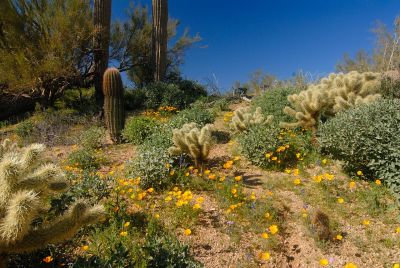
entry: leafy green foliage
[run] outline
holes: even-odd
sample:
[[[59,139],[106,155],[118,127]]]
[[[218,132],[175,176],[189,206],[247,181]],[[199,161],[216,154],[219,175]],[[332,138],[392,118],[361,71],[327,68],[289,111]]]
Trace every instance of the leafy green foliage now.
[[[88,129],[89,130],[84,131],[80,137],[80,143],[84,148],[91,149],[96,149],[101,147],[105,136],[105,129],[102,127],[94,126]]]
[[[382,100],[375,103],[367,105],[363,105],[339,114],[321,126],[319,134],[319,141],[321,146],[322,152],[331,154],[335,158],[344,161],[346,169],[350,172],[361,170],[366,178],[373,179],[381,178],[394,192],[400,193],[400,140],[399,129],[400,121],[400,100]]]
[[[123,222],[115,221],[106,227],[102,227],[95,229],[91,237],[92,242],[86,258],[79,261],[76,265],[80,267],[91,267],[95,266],[106,267],[194,267],[201,267],[201,265],[190,256],[189,248],[163,229],[159,223],[152,219],[145,217],[143,222],[139,224],[132,219],[132,223],[136,225],[131,228],[127,229],[129,236],[120,236],[119,234],[123,226]],[[145,228],[147,231],[144,236],[142,232]]]
[[[243,133],[238,136],[238,141],[240,145],[241,151],[252,163],[258,166],[269,169],[277,169],[281,170],[290,167],[294,167],[301,163],[307,163],[314,154],[314,150],[311,144],[311,136],[309,132],[296,132],[289,130],[280,129],[275,125],[258,125],[249,129],[248,133]]]
[[[126,110],[131,110],[129,111],[135,110],[139,110],[145,108],[145,104],[146,96],[145,91],[142,89],[136,89],[132,90],[125,90],[124,95],[125,106]]]
[[[400,99],[400,80],[398,79],[394,79],[387,77],[383,79],[381,83],[381,87],[380,91],[382,92],[382,96],[385,98],[390,99]]]
[[[148,85],[143,89],[145,93],[146,97],[145,103],[147,108],[155,109],[161,106],[172,106],[181,109],[186,107],[197,99],[202,96],[206,96],[207,94],[204,88],[200,85],[192,81],[184,80],[179,82],[167,84],[162,82],[154,83]]]
[[[260,96],[255,98],[252,102],[252,107],[254,111],[257,107],[261,107],[262,112],[264,116],[273,115],[276,122],[289,122],[293,118],[282,111],[285,107],[291,105],[287,99],[288,95],[294,94],[298,92],[298,90],[291,88],[275,88],[273,89],[267,90],[264,94]]]
[[[89,170],[97,169],[100,165],[99,161],[98,160],[95,155],[95,151],[86,148],[82,148],[73,152],[68,156],[68,160],[71,166],[72,165],[78,167],[82,169]]]
[[[0,21],[2,26],[0,30],[0,74],[0,84],[7,85],[6,89],[13,92],[23,92],[50,102],[61,96],[64,91],[81,85],[89,72],[91,61],[91,49],[94,33],[90,2],[78,0],[44,1],[13,1],[3,1],[0,8]]]
[[[173,128],[180,128],[185,124],[194,122],[195,123],[202,127],[204,125],[213,123],[215,119],[215,116],[210,112],[209,111],[198,106],[192,107],[194,108],[184,110],[180,112],[170,120],[170,126]]]
[[[142,144],[146,139],[156,131],[158,124],[156,120],[148,117],[142,116],[135,116],[128,119],[125,125],[125,127],[122,133],[123,138],[129,142],[136,145]]]
[[[16,133],[19,137],[23,139],[29,137],[32,133],[34,130],[34,125],[30,120],[26,120],[18,124],[18,125],[16,129]]]

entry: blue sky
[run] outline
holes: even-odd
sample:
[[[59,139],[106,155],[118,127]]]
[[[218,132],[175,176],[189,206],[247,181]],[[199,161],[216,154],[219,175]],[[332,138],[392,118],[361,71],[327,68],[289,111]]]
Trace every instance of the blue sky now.
[[[298,70],[306,71],[316,75],[321,75],[334,71],[335,65],[342,57],[345,52],[353,54],[360,48],[371,50],[374,42],[374,35],[370,31],[375,21],[379,20],[392,27],[395,16],[400,14],[400,0],[251,0],[247,1],[207,0],[169,0],[169,16],[181,20],[181,30],[188,26],[192,34],[199,32],[203,39],[199,46],[188,51],[182,70],[185,77],[203,82],[205,78],[210,78],[215,74],[222,89],[227,89],[237,80],[244,82],[248,80],[250,73],[258,69],[262,69],[283,79],[289,77]],[[121,0],[113,0],[113,18],[125,19],[125,9],[129,7],[129,1]],[[141,0],[134,3],[151,4],[150,0]]]

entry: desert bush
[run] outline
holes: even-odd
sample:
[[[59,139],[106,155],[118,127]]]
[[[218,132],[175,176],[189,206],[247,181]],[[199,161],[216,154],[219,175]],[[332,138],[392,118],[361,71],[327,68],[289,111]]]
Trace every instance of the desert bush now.
[[[400,79],[393,79],[389,77],[385,77],[382,81],[380,91],[383,97],[389,99],[400,99]]]
[[[105,131],[104,127],[93,126],[88,129],[89,130],[84,131],[80,137],[79,142],[84,148],[92,149],[96,149],[101,147],[103,143],[105,135]]]
[[[94,88],[85,89],[84,87],[79,89],[70,89],[65,92],[54,104],[55,108],[59,110],[66,109],[71,109],[76,111],[82,114],[95,114],[98,110],[95,102],[94,93]]]
[[[94,150],[93,150],[86,148],[81,148],[69,154],[68,159],[69,164],[76,167],[87,170],[91,170],[99,168],[100,164],[97,158],[96,158]]]
[[[155,221],[145,218],[145,222],[140,226],[136,226],[129,229],[129,237],[124,237],[119,235],[123,223],[114,222],[105,228],[99,228],[94,231],[91,237],[92,243],[85,260],[75,263],[79,267],[91,267],[95,266],[106,267],[186,267],[190,268],[201,267],[201,265],[193,259],[189,252],[189,248],[163,229],[161,225]],[[146,228],[146,234],[141,233]]]
[[[145,140],[147,138],[153,133],[157,130],[158,122],[154,119],[148,117],[142,116],[135,116],[128,119],[125,125],[125,127],[122,133],[123,138],[129,142],[136,145],[142,144]]]
[[[146,95],[143,89],[135,89],[131,90],[125,90],[124,93],[125,109],[130,111],[135,110],[139,110],[145,108]]]
[[[19,138],[23,139],[27,138],[33,133],[35,125],[34,127],[34,124],[29,119],[18,124],[16,130],[16,134],[17,134]]]
[[[147,150],[140,149],[138,154],[128,167],[128,173],[132,178],[137,176],[141,177],[140,184],[143,189],[147,189],[151,187],[158,189],[164,189],[171,184],[169,177],[169,171],[166,165],[170,162],[170,158],[167,151],[154,147],[149,147],[145,149]]]
[[[192,103],[196,101],[199,97],[208,95],[202,86],[192,81],[184,80],[173,84],[169,84],[161,82],[150,84],[143,89],[145,93],[146,100],[145,102],[146,108],[155,109],[161,106],[172,106],[176,107],[180,109],[187,107]]]
[[[179,112],[176,116],[172,117],[169,123],[169,125],[173,128],[181,128],[184,124],[191,123],[196,123],[201,127],[207,124],[210,124],[214,122],[215,118],[215,117],[212,113],[205,109],[201,108],[197,106],[190,109],[183,110]]]
[[[72,125],[80,124],[84,124],[88,122],[88,117],[83,117],[78,115],[77,111],[69,109],[56,110],[52,109],[48,109],[44,111],[36,111],[30,119],[19,124],[16,132],[23,144],[28,144],[34,142],[42,143],[48,145],[61,145],[59,144],[69,145],[75,143],[75,137],[68,135],[70,129]]]
[[[379,178],[386,182],[389,187],[400,195],[400,137],[399,133],[400,119],[400,100],[383,100],[367,105],[363,105],[339,114],[321,126],[319,133],[319,142],[323,153],[329,153],[336,159],[344,161],[346,170],[350,172],[355,172],[361,170],[366,178],[373,179]]]
[[[275,125],[257,125],[251,128],[250,128],[248,132],[240,134],[238,137],[241,153],[254,164],[263,168],[270,169],[276,169],[280,170],[291,167],[294,167],[302,163],[307,164],[314,155],[314,150],[311,144],[311,136],[309,132],[303,131],[293,131],[289,129],[280,129]]]
[[[275,88],[266,91],[263,95],[256,97],[252,102],[252,110],[254,110],[258,107],[260,107],[262,112],[264,116],[273,115],[276,122],[288,122],[292,120],[292,117],[283,112],[284,107],[291,105],[287,99],[289,95],[298,93],[299,90],[292,88]]]

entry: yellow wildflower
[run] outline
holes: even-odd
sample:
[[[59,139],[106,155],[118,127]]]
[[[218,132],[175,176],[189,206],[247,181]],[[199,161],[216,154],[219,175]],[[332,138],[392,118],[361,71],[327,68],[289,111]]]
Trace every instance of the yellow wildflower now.
[[[344,267],[345,268],[357,268],[357,266],[355,264],[351,263],[346,263]]]
[[[337,200],[339,204],[340,204],[344,203],[344,199],[342,198],[338,198]]]
[[[208,177],[209,179],[214,180],[216,177],[216,175],[214,174],[210,174]]]
[[[301,183],[301,179],[299,178],[297,178],[292,182],[296,185],[300,185]]]
[[[210,174],[211,171],[209,170],[205,170],[204,173],[205,174],[207,175]]]
[[[120,236],[124,236],[123,237],[127,236],[128,232],[126,231],[122,231],[121,233],[120,231]]]
[[[86,251],[90,248],[89,247],[88,245],[84,245],[83,247],[82,245],[82,250],[85,251]]]
[[[242,178],[242,176],[235,176],[234,180],[235,178],[235,181],[240,181]]]
[[[363,172],[360,170],[358,170],[357,173],[358,176],[363,176]]]
[[[271,154],[270,153],[266,153],[265,156],[268,160],[271,156]]]
[[[276,161],[277,159],[277,157],[272,157],[271,159],[272,161]]]
[[[43,259],[43,260],[45,263],[49,263],[53,261],[53,257],[52,256],[48,256]]]
[[[278,226],[276,225],[272,225],[269,227],[269,231],[272,233],[270,234],[274,234],[278,232]]]
[[[337,234],[336,237],[337,240],[341,241],[343,238],[341,234]]]
[[[349,188],[351,188],[351,189],[355,187],[356,186],[356,182],[352,181],[350,182],[349,183]]]
[[[190,234],[192,233],[190,229],[185,229],[183,233],[184,233],[185,237],[186,236],[192,235]]]
[[[377,179],[375,182],[376,185],[381,185],[381,180]]]
[[[266,261],[270,259],[270,253],[268,252],[262,252],[260,255],[260,259],[264,261]]]
[[[200,204],[198,204],[196,203],[193,207],[193,209],[200,209],[201,208]]]
[[[124,227],[128,227],[130,224],[130,222],[126,222],[125,224],[124,222]]]
[[[368,226],[370,223],[370,221],[368,220],[363,220],[362,224],[366,226]]]
[[[237,189],[236,188],[232,188],[234,189],[231,189],[231,192],[233,195],[237,193]]]
[[[325,266],[329,265],[329,261],[326,259],[321,259],[319,262],[319,263],[321,266]]]
[[[147,192],[152,193],[154,190],[154,188],[149,188],[147,191]]]
[[[400,234],[400,227],[397,227],[395,231],[396,233]]]
[[[266,239],[270,238],[269,237],[268,233],[264,232],[261,234],[262,239],[263,238]]]
[[[323,162],[321,163],[325,165],[327,163],[327,159],[323,159],[321,162]]]

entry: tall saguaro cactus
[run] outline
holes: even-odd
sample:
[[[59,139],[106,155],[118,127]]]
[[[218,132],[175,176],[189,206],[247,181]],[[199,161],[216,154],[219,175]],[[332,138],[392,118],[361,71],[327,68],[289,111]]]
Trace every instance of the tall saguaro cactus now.
[[[123,96],[124,92],[121,76],[119,71],[115,68],[110,68],[105,71],[103,79],[103,92],[105,97],[104,102],[104,113],[106,126],[110,137],[113,142],[120,142],[121,132],[124,126],[125,119],[124,102]]]
[[[94,23],[96,34],[95,32],[94,45],[94,62],[95,76],[94,76],[96,104],[101,107],[103,103],[104,97],[102,90],[102,83],[103,75],[108,66],[109,54],[110,33],[111,15],[111,6],[112,0],[94,0]]]
[[[168,0],[152,0],[152,16],[153,20],[152,43],[152,52],[154,72],[154,78],[155,82],[160,81],[164,78],[166,70],[167,58],[167,53],[168,31],[167,27],[168,25]]]

